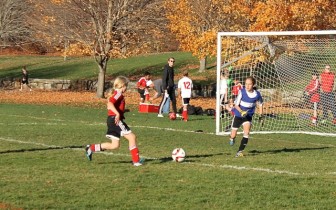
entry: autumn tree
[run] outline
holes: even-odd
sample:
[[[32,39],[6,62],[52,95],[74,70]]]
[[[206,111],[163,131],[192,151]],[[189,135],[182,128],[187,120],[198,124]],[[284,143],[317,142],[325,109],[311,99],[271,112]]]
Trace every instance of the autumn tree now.
[[[1,0],[0,3],[0,44],[2,47],[19,46],[23,44],[27,43],[31,41],[31,29],[27,23],[26,20],[27,11],[29,11],[29,5],[25,1],[19,0]]]
[[[224,31],[230,32],[239,31],[263,31],[308,30],[324,30],[336,28],[336,16],[332,15],[336,13],[336,1],[332,0],[206,0],[201,0],[197,1],[189,0],[165,0],[166,15],[169,21],[170,30],[175,34],[180,43],[182,49],[191,52],[200,59],[201,63],[208,56],[214,56],[216,52],[216,36],[217,32]],[[201,72],[205,68],[204,64],[200,66]]]
[[[201,0],[197,1],[189,0],[166,0],[165,2],[166,14],[169,21],[169,27],[176,36],[177,40],[179,40],[182,49],[191,52],[200,59],[200,72],[205,71],[206,58],[209,56],[215,56],[216,52],[216,39],[218,31],[227,31],[246,30],[249,24],[247,15],[250,8],[248,3],[244,0]],[[237,6],[241,8],[240,12],[236,10]],[[174,4],[174,8],[170,6]]]
[[[161,14],[156,11],[160,11],[160,5],[154,0],[47,0],[30,0],[35,7],[35,13],[32,19],[35,25],[39,25],[41,31],[39,35],[48,38],[49,42],[60,43],[73,42],[82,44],[84,49],[90,48],[97,64],[99,69],[97,89],[97,97],[104,97],[104,87],[107,64],[109,60],[119,54],[125,53],[129,47],[138,44],[137,48],[141,49],[145,42],[138,42],[141,33],[147,35],[151,30],[158,29],[163,23]],[[159,32],[153,35],[160,36]]]
[[[253,5],[253,9],[250,15],[251,24],[250,29],[252,31],[279,31],[312,30],[330,30],[335,28],[336,24],[336,17],[330,14],[335,14],[336,10],[336,1],[332,0],[294,0],[268,0],[264,1],[254,1]]]

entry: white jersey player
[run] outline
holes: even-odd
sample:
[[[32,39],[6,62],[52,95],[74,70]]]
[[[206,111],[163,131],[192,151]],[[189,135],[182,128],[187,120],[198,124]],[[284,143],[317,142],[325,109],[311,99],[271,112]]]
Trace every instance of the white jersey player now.
[[[193,85],[192,80],[188,77],[188,73],[186,70],[183,74],[183,78],[181,78],[178,82],[178,97],[181,97],[182,99],[183,107],[182,118],[184,121],[188,121],[188,115],[187,108],[189,104],[191,96]]]

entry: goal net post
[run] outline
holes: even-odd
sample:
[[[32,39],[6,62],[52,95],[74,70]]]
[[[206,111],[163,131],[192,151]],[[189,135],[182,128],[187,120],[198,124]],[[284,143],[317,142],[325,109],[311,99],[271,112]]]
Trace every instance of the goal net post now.
[[[220,32],[217,36],[217,66],[216,121],[216,135],[222,135],[229,134],[233,117],[230,108],[235,97],[237,86],[244,85],[246,77],[253,76],[256,80],[256,87],[261,93],[264,101],[263,106],[264,120],[258,121],[258,108],[253,119],[251,133],[302,133],[329,136],[336,136],[336,106],[335,81],[330,95],[326,98],[319,85],[316,91],[310,91],[315,74],[319,82],[321,75],[325,70],[326,65],[330,65],[332,74],[336,72],[336,30],[329,31],[295,31],[273,32]],[[226,79],[228,87],[228,105],[223,105],[220,92],[222,79]]]

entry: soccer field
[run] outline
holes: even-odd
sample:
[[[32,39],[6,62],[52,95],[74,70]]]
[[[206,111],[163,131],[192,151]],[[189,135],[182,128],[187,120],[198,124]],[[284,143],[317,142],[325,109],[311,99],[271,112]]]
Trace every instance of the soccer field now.
[[[139,113],[134,108],[126,114],[126,121],[137,136],[140,155],[147,159],[142,167],[133,167],[128,149],[128,142],[123,138],[119,150],[94,154],[92,163],[84,155],[84,145],[91,143],[98,143],[106,141],[106,110],[98,109],[63,106],[0,104],[0,160],[1,164],[0,195],[0,208],[9,209],[233,209],[335,209],[336,191],[336,138],[296,134],[252,135],[243,157],[239,158],[234,157],[240,143],[241,135],[238,136],[236,145],[231,147],[228,143],[228,136],[215,136],[215,120],[208,116],[190,116],[190,122],[171,121],[167,118],[159,118],[154,114]],[[187,153],[186,160],[182,163],[174,163],[171,158],[171,151],[177,147],[182,147]]]

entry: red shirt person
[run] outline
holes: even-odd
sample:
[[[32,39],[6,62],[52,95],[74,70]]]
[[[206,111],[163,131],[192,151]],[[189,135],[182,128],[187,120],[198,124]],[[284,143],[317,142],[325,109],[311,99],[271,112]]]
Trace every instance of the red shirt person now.
[[[326,65],[324,71],[320,76],[321,90],[321,103],[323,111],[323,115],[322,120],[323,124],[328,118],[328,113],[329,109],[332,113],[333,117],[332,123],[336,125],[336,115],[335,100],[335,96],[333,91],[335,79],[335,74],[331,71],[331,67],[330,65]]]

